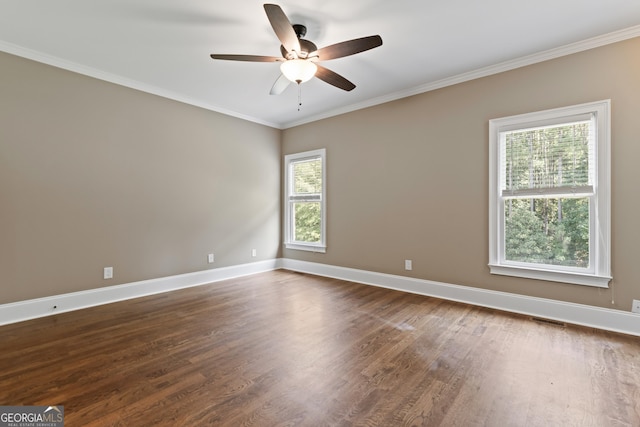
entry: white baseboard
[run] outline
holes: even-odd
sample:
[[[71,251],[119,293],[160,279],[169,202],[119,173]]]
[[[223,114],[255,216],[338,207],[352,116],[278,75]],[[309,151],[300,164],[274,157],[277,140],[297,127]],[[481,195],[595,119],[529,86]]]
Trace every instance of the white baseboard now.
[[[207,270],[191,273],[106,287],[5,304],[0,305],[0,325],[8,324],[95,306],[186,288],[268,271],[281,268],[281,259],[274,259],[265,261]]]
[[[640,336],[640,315],[634,313],[579,304],[470,287],[381,273],[289,259],[282,259],[282,268],[289,270],[313,274],[428,296],[516,313],[632,335]]]
[[[426,280],[290,259],[275,259],[264,261],[124,284],[0,305],[0,325],[13,323],[80,309],[196,286],[273,270],[280,268],[386,288],[506,311],[638,336],[640,336],[640,315],[629,312],[495,291]]]

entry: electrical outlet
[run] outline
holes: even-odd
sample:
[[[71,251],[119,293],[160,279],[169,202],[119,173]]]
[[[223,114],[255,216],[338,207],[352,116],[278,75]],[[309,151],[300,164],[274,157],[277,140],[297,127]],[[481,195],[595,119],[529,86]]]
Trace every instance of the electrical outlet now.
[[[103,273],[103,278],[106,279],[112,279],[113,277],[113,267],[105,267]]]
[[[214,254],[208,254],[208,263],[214,263]]]
[[[405,260],[405,270],[412,270],[412,260]]]
[[[640,300],[636,300],[634,299],[632,303],[632,312],[640,314]]]

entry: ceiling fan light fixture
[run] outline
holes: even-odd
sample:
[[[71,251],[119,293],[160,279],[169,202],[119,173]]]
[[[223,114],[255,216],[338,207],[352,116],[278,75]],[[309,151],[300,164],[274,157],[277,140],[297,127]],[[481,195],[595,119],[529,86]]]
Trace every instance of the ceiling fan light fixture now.
[[[280,94],[288,86],[289,82],[302,83],[307,81],[315,76],[322,81],[344,91],[351,91],[357,86],[342,76],[320,65],[316,65],[314,61],[323,61],[345,57],[369,50],[382,45],[382,38],[378,35],[358,38],[337,43],[318,49],[314,43],[303,38],[306,33],[306,26],[298,24],[292,24],[280,6],[273,4],[264,4],[263,6],[270,24],[281,44],[280,49],[282,57],[251,55],[225,54],[210,54],[211,58],[215,60],[223,60],[257,62],[281,62],[281,73],[269,93],[275,95]]]
[[[280,67],[282,74],[289,80],[299,84],[310,80],[315,74],[317,70],[317,66],[313,62],[302,59],[291,59],[293,60],[288,60],[282,63]]]

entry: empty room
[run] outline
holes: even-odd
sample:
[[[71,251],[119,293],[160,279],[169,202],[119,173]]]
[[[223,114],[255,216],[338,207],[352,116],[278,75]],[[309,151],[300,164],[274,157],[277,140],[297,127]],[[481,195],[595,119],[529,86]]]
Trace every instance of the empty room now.
[[[312,0],[296,2],[154,1],[0,0],[0,427],[41,420],[64,426],[640,426],[640,228],[638,224],[640,167],[640,2],[617,0],[403,2]]]

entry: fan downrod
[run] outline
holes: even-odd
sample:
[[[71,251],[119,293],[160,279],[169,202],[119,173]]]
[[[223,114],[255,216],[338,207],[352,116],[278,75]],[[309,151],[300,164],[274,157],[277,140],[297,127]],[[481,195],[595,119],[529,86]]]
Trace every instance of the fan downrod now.
[[[298,39],[302,39],[306,34],[307,33],[307,29],[305,25],[299,24],[293,24],[292,26],[298,38]]]

